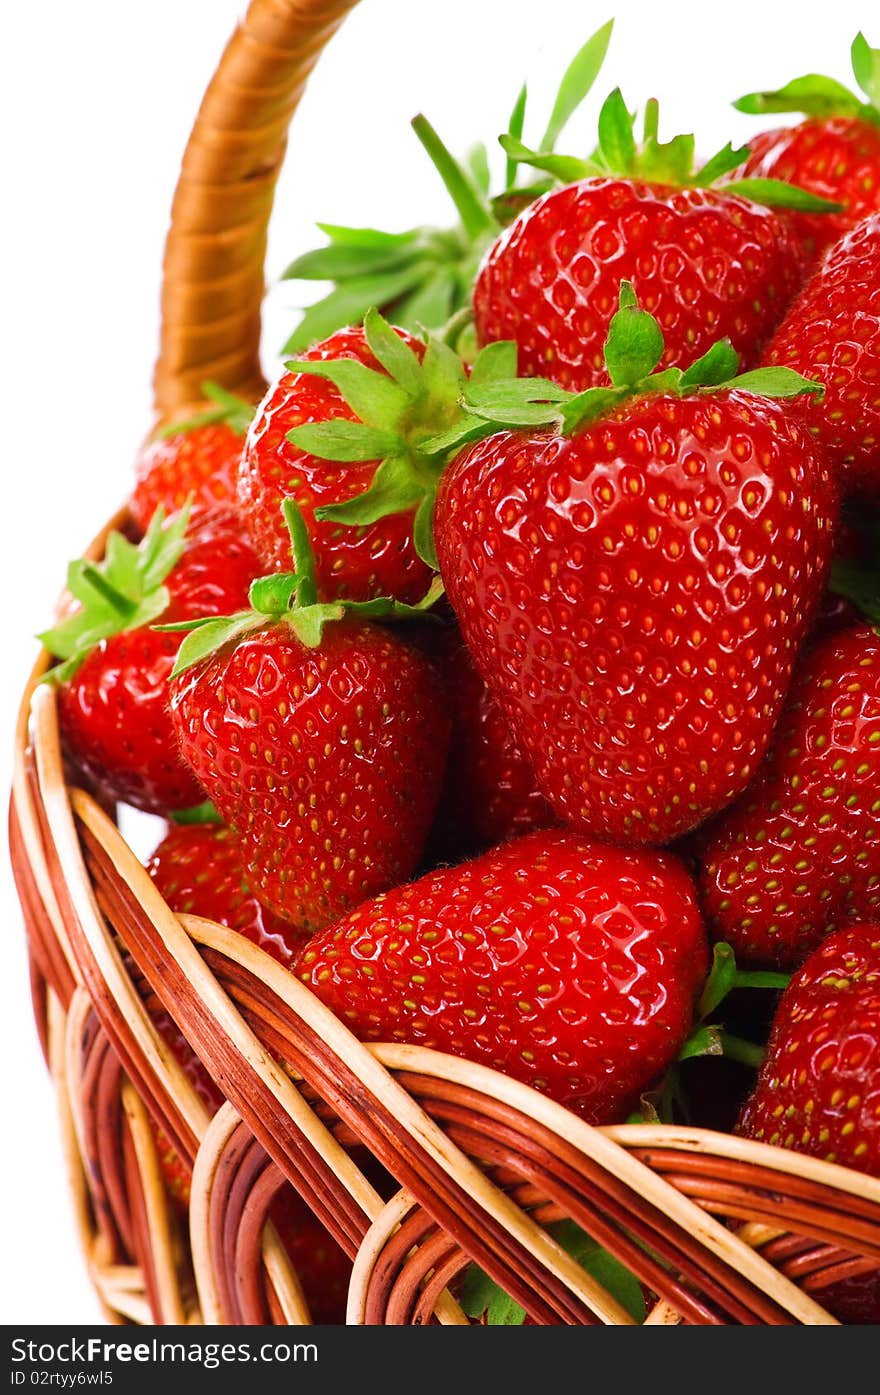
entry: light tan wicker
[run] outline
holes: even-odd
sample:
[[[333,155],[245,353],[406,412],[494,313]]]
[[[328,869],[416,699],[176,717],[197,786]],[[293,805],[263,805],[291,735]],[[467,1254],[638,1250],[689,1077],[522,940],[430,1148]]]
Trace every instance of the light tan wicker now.
[[[410,1045],[362,1046],[300,983],[249,942],[210,922],[172,915],[111,819],[87,793],[70,785],[62,760],[53,691],[36,683],[48,660],[44,655],[27,687],[18,724],[10,842],[30,947],[34,1006],[40,1037],[54,1079],[73,1203],[91,1276],[108,1319],[115,1322],[305,1323],[310,1315],[296,1274],[266,1215],[278,1189],[292,1182],[354,1261],[347,1320],[355,1324],[466,1323],[449,1285],[471,1259],[483,1266],[540,1323],[631,1323],[619,1303],[568,1256],[544,1226],[568,1216],[624,1261],[658,1297],[649,1323],[831,1323],[819,1300],[830,1282],[880,1268],[880,1181],[785,1151],[706,1131],[643,1125],[594,1129],[537,1093],[492,1071]],[[258,351],[266,228],[289,121],[311,67],[354,0],[253,0],[207,92],[183,161],[165,259],[162,346],[155,377],[157,411],[165,419],[194,404],[206,377],[247,395],[261,389]],[[145,991],[168,1009],[228,1100],[213,1121],[150,1022]],[[150,1117],[195,1167],[188,1235],[164,1193]],[[386,1204],[353,1160],[353,1144],[363,1144],[397,1180],[401,1190]]]

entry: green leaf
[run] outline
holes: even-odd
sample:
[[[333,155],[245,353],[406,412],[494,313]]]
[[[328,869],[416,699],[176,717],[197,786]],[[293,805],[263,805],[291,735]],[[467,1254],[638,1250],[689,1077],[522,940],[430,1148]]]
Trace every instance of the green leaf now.
[[[306,361],[302,360],[289,360],[285,365],[291,372],[308,374],[322,378],[334,384],[363,424],[383,433],[394,433],[399,419],[411,401],[409,395],[385,373],[377,372],[356,360],[340,358],[333,360]]]
[[[182,641],[172,673],[172,678],[203,662],[221,649],[236,642],[265,624],[265,617],[248,610],[232,616],[212,619],[196,628]]]
[[[301,510],[293,498],[287,496],[282,503],[282,513],[291,543],[291,557],[296,575],[291,579],[298,583],[296,587],[296,603],[301,606],[306,606],[315,602],[317,595],[315,560],[308,528]]]
[[[416,511],[413,528],[413,537],[416,553],[423,562],[434,571],[438,570],[439,566],[434,535],[434,513],[436,497],[434,490],[424,495]]]
[[[410,122],[414,131],[431,159],[454,203],[468,238],[477,239],[483,233],[497,231],[494,219],[485,201],[469,175],[446,147],[436,131],[424,115],[419,114]]]
[[[575,56],[563,75],[545,133],[541,143],[542,150],[552,152],[557,140],[568,121],[592,89],[606,57],[614,22],[610,20],[588,39]],[[522,131],[514,132],[512,123],[510,133],[520,135]]]
[[[851,601],[864,616],[873,624],[880,624],[880,575],[875,567],[867,566],[838,557],[834,557],[828,585],[830,591]]]
[[[636,1276],[608,1251],[603,1248],[571,1220],[565,1220],[550,1227],[551,1231],[565,1250],[581,1264],[583,1268],[614,1297],[637,1323],[643,1323],[647,1314],[645,1299],[641,1286]]]
[[[501,146],[513,164],[524,164],[548,172],[563,183],[575,182],[595,172],[595,166],[591,163],[575,157],[552,153],[536,152],[511,135],[502,135],[499,139]]]
[[[295,573],[269,575],[255,579],[251,584],[248,597],[251,608],[264,616],[280,616],[291,607],[303,577]]]
[[[681,1048],[678,1055],[677,1060],[682,1061],[699,1056],[724,1054],[721,1039],[720,1029],[717,1025],[705,1024],[693,1031]]]
[[[505,225],[512,221],[523,209],[554,187],[555,179],[547,180],[517,187],[510,187],[492,199],[491,204],[494,215],[500,224]],[[508,163],[516,170],[517,162],[508,157]],[[502,144],[513,139],[510,137],[499,138]],[[525,149],[521,142],[517,141],[518,148]],[[548,159],[555,159],[564,157],[549,156]],[[578,166],[583,166],[583,162],[577,161]]]
[[[694,388],[716,386],[735,377],[739,364],[739,356],[729,339],[725,338],[717,342],[682,374],[679,384],[681,391],[688,391]]]
[[[289,264],[281,276],[280,280],[304,280],[333,281],[370,275],[406,266],[421,253],[417,244],[399,244],[392,246],[368,247],[331,242],[328,246],[306,252]]]
[[[346,281],[305,311],[299,325],[284,345],[282,354],[295,353],[310,347],[339,329],[362,321],[367,311],[374,306],[382,307],[400,297],[422,281],[425,274],[425,259],[419,259],[404,268],[370,276],[356,277]]]
[[[853,70],[857,83],[875,108],[880,108],[880,50],[871,48],[863,34],[858,32],[850,50]]]
[[[765,206],[791,209],[804,212],[827,213],[840,211],[844,205],[826,199],[780,180],[755,177],[749,177],[724,184],[725,192],[735,193]]]
[[[420,362],[415,352],[383,317],[376,307],[370,307],[364,318],[364,331],[368,347],[387,373],[408,397],[415,398],[424,390],[424,382]]]
[[[400,450],[402,443],[400,437],[392,433],[375,429],[358,422],[337,420],[324,423],[306,424],[287,432],[287,440],[308,454],[324,459],[343,462],[355,462],[377,460]]]
[[[713,184],[724,175],[741,166],[748,157],[750,152],[748,146],[742,146],[735,148],[729,142],[698,170],[695,179],[700,186],[707,187]]]
[[[632,286],[625,282],[621,285],[620,308],[612,319],[604,348],[605,363],[612,383],[615,387],[631,387],[650,375],[659,362],[664,352],[664,342],[661,329],[655,318],[635,305]]]
[[[548,1230],[567,1253],[625,1309],[635,1322],[642,1324],[646,1316],[646,1306],[640,1283],[634,1274],[572,1221],[566,1220],[549,1226]],[[485,1315],[488,1325],[522,1325],[526,1315],[521,1306],[517,1304],[477,1265],[470,1265],[464,1275],[460,1299],[464,1312],[474,1320]]]
[[[368,526],[387,516],[413,509],[425,495],[426,483],[415,474],[411,460],[404,454],[387,456],[379,465],[369,488],[362,493],[344,502],[315,509],[315,517],[320,521],[329,521],[351,526]]]
[[[213,424],[225,424],[238,435],[245,436],[256,410],[253,404],[211,381],[201,383],[203,398],[216,404],[187,418],[174,420],[163,427],[156,433],[157,439],[165,439]]]
[[[507,135],[520,143],[523,134],[525,113],[527,104],[527,87],[524,83],[519,92],[509,119]],[[517,170],[517,164],[508,156],[505,167],[505,190],[511,189],[516,182]]]
[[[168,816],[171,822],[177,825],[184,826],[224,823],[212,801],[206,801],[201,804],[183,810],[171,811]]]
[[[493,381],[487,384],[468,384],[464,391],[463,401],[467,411],[485,420],[509,427],[551,424],[562,419],[558,404],[570,401],[571,394],[549,381],[537,378]]]
[[[440,330],[446,324],[456,303],[457,275],[454,266],[439,266],[423,283],[394,305],[394,318],[403,325],[415,329]]]
[[[610,172],[622,176],[631,173],[635,162],[636,148],[632,118],[619,88],[615,88],[609,95],[600,112],[598,124],[598,142],[603,161]]]
[[[860,104],[858,100],[843,84],[818,74],[810,74],[793,80],[778,90],[758,92],[747,94],[733,103],[735,109],[748,114],[759,114],[796,112],[808,116],[824,116],[857,114]]]
[[[517,380],[517,346],[515,341],[498,341],[484,347],[477,356],[472,366],[469,381],[471,387],[501,380]]]
[[[642,147],[636,153],[632,168],[640,177],[653,181],[685,185],[691,182],[693,170],[695,142],[692,134],[677,135],[667,142],[659,141],[659,106],[655,98],[646,103],[644,122],[644,133]]]
[[[464,367],[459,357],[451,347],[435,336],[430,339],[421,366],[425,391],[439,415],[456,407],[466,377]]]
[[[485,197],[489,194],[491,183],[491,174],[487,149],[484,143],[478,142],[473,145],[466,156],[466,168],[477,191]]]
[[[342,602],[313,603],[301,610],[294,610],[285,618],[301,642],[308,648],[316,648],[322,641],[325,624],[342,620],[350,608]]]
[[[413,229],[395,233],[366,227],[353,227],[320,222],[315,225],[332,241],[341,245],[371,248],[382,248],[403,247],[418,239],[421,229]]]
[[[743,373],[718,386],[769,397],[783,399],[808,394],[820,399],[824,394],[824,386],[802,376],[794,370],[784,367],[766,367]]]
[[[736,963],[733,949],[727,942],[714,945],[712,965],[697,1006],[697,1015],[700,1020],[709,1017],[726,997],[734,986],[736,975]]]
[[[446,431],[424,439],[420,443],[420,450],[424,455],[433,457],[446,456],[459,451],[467,445],[494,433],[498,428],[489,421],[476,417],[466,418]]]
[[[755,1070],[759,1070],[764,1058],[764,1048],[756,1044],[746,1041],[727,1032],[722,1030],[719,1034],[721,1053],[728,1059],[734,1060]]]
[[[627,397],[626,389],[593,388],[588,389],[572,398],[564,407],[562,418],[562,428],[565,435],[573,435],[612,410]]]

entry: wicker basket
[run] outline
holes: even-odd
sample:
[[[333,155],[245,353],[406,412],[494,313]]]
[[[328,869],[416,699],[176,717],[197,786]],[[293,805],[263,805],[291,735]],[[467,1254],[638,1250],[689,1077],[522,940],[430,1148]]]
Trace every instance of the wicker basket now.
[[[347,1316],[351,1324],[467,1323],[449,1288],[467,1262],[477,1261],[541,1324],[629,1323],[620,1304],[565,1253],[545,1225],[569,1216],[632,1269],[658,1297],[649,1323],[821,1324],[834,1321],[820,1304],[828,1284],[880,1268],[880,1181],[775,1148],[701,1130],[643,1125],[595,1129],[530,1089],[490,1070],[411,1045],[362,1046],[303,986],[248,941],[205,920],[173,916],[110,818],[89,794],[67,782],[52,689],[36,684],[48,661],[44,654],[28,686],[19,718],[10,841],[30,947],[32,992],[40,1038],[55,1082],[73,1200],[89,1271],[109,1321],[306,1324],[310,1318],[300,1283],[266,1214],[278,1189],[293,1184],[354,1261]],[[207,377],[248,395],[260,392],[259,335],[266,228],[290,119],[313,63],[354,0],[253,0],[207,92],[183,161],[165,257],[162,344],[155,377],[156,410],[165,419],[194,404]],[[213,1120],[155,1031],[145,1007],[145,985],[173,1017],[227,1098]],[[150,1117],[195,1166],[188,1236],[163,1190]],[[355,1162],[367,1148],[400,1183],[394,1199],[385,1203]]]

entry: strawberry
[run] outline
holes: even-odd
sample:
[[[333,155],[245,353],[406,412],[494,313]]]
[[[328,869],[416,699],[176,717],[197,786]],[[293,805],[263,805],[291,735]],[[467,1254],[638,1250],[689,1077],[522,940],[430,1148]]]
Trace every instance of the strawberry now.
[[[752,114],[802,112],[807,118],[794,126],[762,132],[749,143],[749,154],[740,171],[746,177],[770,178],[787,182],[842,205],[839,211],[820,215],[795,210],[782,215],[801,244],[807,261],[815,260],[823,249],[868,215],[880,209],[880,50],[872,50],[862,34],[858,34],[851,48],[854,76],[864,96],[855,94],[833,79],[813,74],[794,80],[777,91],[751,93],[733,104],[738,110]]]
[[[458,861],[511,838],[553,825],[557,820],[537,788],[534,773],[516,743],[506,719],[477,672],[457,626],[428,626],[418,642],[438,666],[447,692],[452,722],[449,755],[444,783],[427,850],[428,861]]]
[[[707,968],[705,937],[691,880],[672,855],[606,847],[561,829],[528,834],[459,867],[443,869],[366,902],[343,920],[314,936],[300,953],[295,972],[361,1039],[405,1041],[431,1047],[495,1067],[567,1104],[594,1122],[621,1117],[642,1089],[672,1061],[689,1031],[694,1000]]]
[[[857,226],[831,248],[766,347],[762,362],[769,365],[787,365],[823,384],[824,396],[802,406],[805,424],[823,445],[847,492],[880,493],[880,301],[876,292],[880,272],[880,212]]]
[[[318,428],[329,420],[353,420],[353,414],[336,384],[319,371],[327,364],[352,365],[356,383],[367,368],[381,381],[393,407],[408,409],[409,402],[374,355],[364,329],[356,328],[337,332],[288,365],[288,371],[268,390],[246,439],[239,480],[239,504],[256,549],[265,568],[283,572],[289,564],[289,542],[281,511],[282,500],[292,498],[305,516],[314,549],[318,593],[321,600],[348,599],[359,601],[386,594],[413,603],[427,590],[431,572],[419,556],[413,540],[413,499],[408,509],[352,529],[339,528],[339,515],[324,512],[365,492],[377,471],[380,456],[394,447],[375,429],[363,448],[348,449],[343,460],[331,463],[319,453],[322,437]],[[416,370],[425,348],[410,335],[398,330],[393,337],[411,349]],[[296,440],[318,446],[314,451],[289,439],[292,431]]]
[[[141,451],[135,463],[136,482],[130,500],[131,514],[142,529],[146,529],[156,510],[163,506],[167,517],[176,514],[189,502],[191,518],[205,510],[234,509],[244,434],[253,415],[253,406],[213,383],[205,383],[202,391],[215,405],[191,419],[173,423],[159,432]]]
[[[71,564],[67,587],[80,606],[73,614],[40,637],[48,650],[63,661],[47,676],[58,685],[59,724],[68,751],[80,768],[112,798],[160,814],[198,804],[205,796],[193,774],[181,760],[168,709],[168,685],[180,638],[151,628],[156,621],[223,613],[244,604],[258,563],[232,514],[204,515],[190,531],[186,509],[165,527],[162,508],[158,509],[139,548],[118,532],[110,535],[103,564],[81,561]]]
[[[771,1030],[768,1046],[755,1089],[740,1116],[739,1131],[750,1137],[880,1176],[880,924],[858,923],[836,931],[812,952],[783,993]]]
[[[423,610],[388,601],[318,604],[314,566],[304,519],[290,498],[284,504],[298,574],[265,576],[250,588],[251,609],[195,627],[181,647],[171,689],[171,712],[181,749],[225,822],[238,832],[247,882],[264,905],[299,929],[312,931],[341,916],[361,900],[409,876],[418,864],[441,787],[450,728],[439,678],[429,661],[372,619],[423,615]],[[433,589],[425,598],[425,608],[437,598]]]
[[[785,968],[798,965],[830,932],[856,918],[872,918],[880,912],[880,805],[876,776],[880,734],[880,635],[863,623],[819,642],[805,654],[798,668],[765,763],[740,801],[708,831],[700,880],[701,897],[711,930],[733,946],[740,960]]]
[[[262,906],[249,887],[239,842],[232,830],[214,822],[172,826],[154,852],[147,866],[151,877],[171,909],[177,914],[191,914],[212,920],[241,934],[288,967],[297,948],[297,940],[289,925]]]
[[[814,209],[824,206],[817,199],[774,180],[717,181],[739,163],[742,153],[726,148],[699,170],[693,171],[693,137],[682,136],[662,146],[657,139],[657,103],[647,106],[644,143],[637,149],[631,116],[618,89],[607,99],[599,119],[599,148],[592,160],[532,152],[510,136],[501,139],[510,156],[566,180],[525,209],[489,250],[478,272],[473,301],[478,343],[515,340],[521,373],[543,374],[571,390],[582,390],[604,382],[603,347],[622,278],[632,283],[644,307],[656,316],[666,338],[662,366],[688,367],[725,335],[751,366],[799,286],[802,273],[799,249],[776,211],[764,205],[773,201]]]
[[[880,924],[860,923],[838,930],[813,951],[791,981],[778,1006],[758,1081],[739,1118],[738,1131],[749,1137],[843,1165],[876,1177],[880,1172]],[[838,1320],[848,1324],[874,1324],[880,1321],[880,1273],[876,1270],[832,1284],[814,1295]]]
[[[784,405],[767,397],[811,390],[801,377],[778,370],[735,378],[737,359],[729,344],[718,344],[684,375],[677,369],[650,376],[664,352],[658,323],[640,309],[626,284],[605,350],[611,385],[575,397],[539,379],[469,386],[465,400],[493,434],[460,452],[441,478],[436,504],[435,533],[441,572],[469,649],[537,774],[539,787],[559,817],[581,830],[622,842],[664,843],[686,832],[735,799],[755,774],[785,697],[794,661],[824,587],[836,515],[835,489],[821,454]],[[534,424],[530,429],[498,430],[515,421]]]

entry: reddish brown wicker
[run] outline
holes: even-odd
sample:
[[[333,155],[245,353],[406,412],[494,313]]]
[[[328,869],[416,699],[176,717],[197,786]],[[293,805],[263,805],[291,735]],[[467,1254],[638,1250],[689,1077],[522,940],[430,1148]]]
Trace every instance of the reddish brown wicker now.
[[[266,1215],[277,1189],[292,1183],[354,1260],[347,1319],[353,1324],[466,1323],[449,1286],[466,1263],[477,1260],[541,1323],[626,1323],[632,1320],[558,1245],[545,1225],[569,1216],[623,1260],[658,1297],[649,1323],[819,1324],[834,1321],[820,1304],[823,1290],[838,1279],[880,1268],[880,1182],[846,1169],[729,1136],[691,1129],[641,1125],[595,1129],[528,1088],[492,1071],[410,1045],[362,1046],[304,987],[250,943],[208,921],[172,915],[111,819],[86,792],[70,784],[63,764],[52,688],[36,684],[48,661],[44,654],[28,685],[18,721],[10,843],[30,946],[33,1001],[40,1037],[55,1082],[69,1180],[88,1268],[108,1319],[115,1322],[306,1323],[310,1317],[296,1274]],[[162,346],[155,377],[157,411],[166,420],[196,402],[206,377],[251,396],[260,391],[259,341],[265,235],[289,121],[312,65],[354,0],[253,0],[208,89],[183,161],[165,257]],[[170,1012],[227,1097],[213,1121],[151,1024],[144,1000],[149,992]],[[188,1234],[163,1189],[150,1118],[195,1165]],[[401,1190],[386,1204],[357,1165],[366,1147],[396,1179]]]

